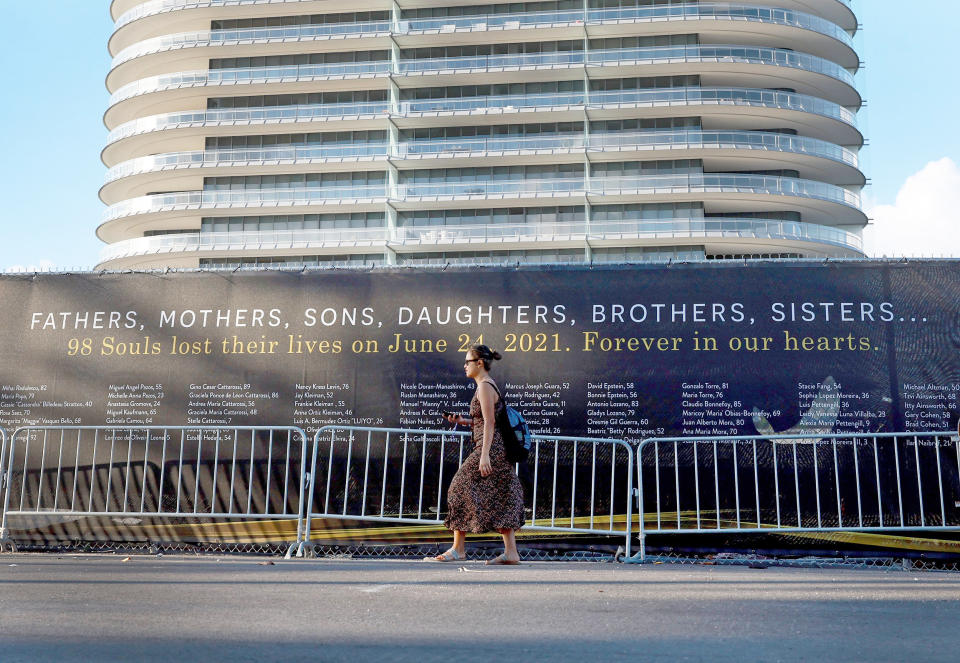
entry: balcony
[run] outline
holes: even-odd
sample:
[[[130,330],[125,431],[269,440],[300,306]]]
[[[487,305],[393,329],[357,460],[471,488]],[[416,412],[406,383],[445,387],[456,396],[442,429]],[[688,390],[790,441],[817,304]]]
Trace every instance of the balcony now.
[[[615,177],[591,177],[589,184],[582,178],[563,178],[466,182],[431,182],[399,184],[390,199],[400,202],[416,202],[425,199],[459,198],[464,199],[521,198],[562,196],[638,196],[654,194],[722,193],[756,194],[810,198],[839,204],[860,210],[860,195],[841,187],[821,182],[801,179],[760,175],[712,173]]]
[[[126,161],[108,170],[106,177],[106,183],[139,174],[183,169],[275,165],[317,163],[336,161],[360,162],[375,159],[386,159],[390,152],[387,143],[356,143],[315,146],[282,146],[263,148],[242,148],[172,153],[147,156]]]
[[[173,234],[134,238],[107,245],[101,252],[99,263],[105,263],[123,258],[174,253],[201,253],[300,250],[314,249],[321,247],[327,250],[343,247],[357,248],[362,247],[383,247],[387,240],[387,231],[382,228],[350,228],[326,230],[305,230],[258,232],[220,232]]]
[[[282,4],[285,0],[150,0],[145,2],[141,2],[118,16],[115,22],[115,29],[118,29],[132,22],[145,17],[181,10],[234,5],[259,5]],[[843,6],[851,16],[852,22],[851,0],[831,0],[839,5]],[[848,28],[855,29],[856,25],[853,21]],[[290,2],[299,2],[303,0],[286,0]],[[581,11],[576,13],[582,16]],[[591,10],[597,12],[604,10]]]
[[[673,242],[695,239],[719,241],[736,246],[738,241],[759,239],[823,245],[840,249],[843,255],[862,255],[862,240],[858,235],[835,228],[808,223],[748,218],[697,218],[689,219],[604,221],[591,223],[571,222],[458,226],[406,226],[390,230],[383,228],[353,228],[322,230],[288,230],[280,231],[187,233],[134,238],[110,244],[102,250],[99,263],[103,264],[134,257],[170,254],[202,254],[206,256],[247,253],[320,251],[338,253],[389,246],[400,252],[416,249],[453,249],[475,245],[514,248],[518,247],[583,246],[585,242],[597,246],[643,243],[658,240]]]
[[[115,68],[124,63],[136,58],[158,53],[193,48],[227,46],[240,44],[301,42],[320,39],[391,35],[391,22],[364,22],[362,23],[337,23],[223,30],[210,30],[166,35],[141,41],[122,50],[112,59],[111,68]]]
[[[325,104],[278,107],[246,108],[170,113],[141,118],[122,124],[110,132],[107,139],[108,145],[132,136],[155,131],[189,127],[207,127],[219,125],[253,124],[307,122],[319,119],[342,119],[350,117],[371,116],[387,116],[390,106],[388,102],[366,102],[345,104]]]
[[[857,152],[825,141],[787,134],[747,131],[660,131],[593,133],[588,139],[581,133],[554,135],[466,137],[402,142],[392,147],[386,143],[361,143],[228,149],[160,154],[129,160],[111,168],[106,175],[106,184],[139,174],[196,168],[222,169],[351,162],[357,163],[387,159],[417,161],[428,159],[461,159],[532,155],[562,155],[574,153],[619,154],[626,152],[671,151],[696,151],[701,154],[716,151],[775,152],[827,159],[858,169]],[[854,179],[855,172],[846,175]]]
[[[244,85],[271,83],[298,82],[327,79],[333,77],[365,77],[381,75],[386,77],[391,71],[390,61],[376,61],[246,68],[192,71],[160,75],[141,79],[120,88],[110,98],[110,106],[138,96],[169,90],[207,86]]]
[[[780,196],[817,200],[840,205],[862,217],[859,195],[842,187],[811,180],[759,175],[714,173],[591,178],[588,184],[582,177],[492,181],[422,182],[398,184],[388,197],[385,185],[367,185],[285,189],[209,190],[148,195],[123,201],[105,210],[104,223],[131,216],[181,210],[238,209],[327,206],[353,206],[390,200],[399,205],[414,206],[425,201],[459,200],[508,201],[538,198],[590,197],[601,202],[604,197],[638,199],[644,196],[671,194],[724,194]]]
[[[187,210],[305,207],[328,205],[347,205],[383,203],[386,199],[385,187],[381,185],[358,185],[360,186],[316,188],[218,191],[214,190],[156,194],[130,199],[111,206],[105,212],[102,222],[107,223],[121,218],[145,214],[153,214],[170,211]]]
[[[660,192],[665,193],[733,193],[759,195],[785,196],[814,199],[842,205],[859,211],[861,207],[860,195],[847,189],[822,182],[795,178],[747,174],[704,173],[685,175],[655,175],[642,177],[598,178],[591,180],[591,192],[604,196],[625,195]]]
[[[410,141],[399,143],[391,153],[391,158],[410,159],[432,157],[466,157],[485,154],[518,154],[536,152],[552,152],[559,153],[581,151],[601,153],[633,151],[678,150],[718,150],[773,151],[808,155],[837,161],[856,168],[858,163],[857,153],[846,148],[816,139],[776,133],[746,131],[661,130],[657,131],[592,133],[588,139],[581,134],[510,137],[500,136]]]
[[[705,63],[745,64],[784,67],[825,75],[853,87],[854,81],[853,74],[839,65],[823,58],[791,50],[733,45],[687,45],[609,49],[517,54],[415,59],[401,60],[395,73],[402,75],[434,73],[449,71],[474,71],[585,66],[589,67],[622,66],[633,64]]]
[[[389,240],[391,245],[404,246],[434,246],[452,247],[468,244],[539,244],[574,243],[580,247],[585,242],[597,245],[607,244],[623,245],[623,241],[646,241],[655,239],[684,240],[703,238],[721,239],[771,239],[822,243],[862,253],[862,237],[837,228],[801,222],[748,218],[697,218],[691,219],[599,221],[588,225],[582,222],[534,223],[526,224],[489,224],[474,226],[404,226],[393,231]]]
[[[388,21],[319,24],[188,32],[146,39],[121,50],[112,60],[112,69],[135,58],[158,53],[183,49],[251,44],[280,43],[364,37],[425,35],[467,31],[480,32],[563,26],[602,26],[608,24],[639,23],[674,21],[727,21],[763,23],[808,30],[835,40],[853,50],[852,36],[839,26],[815,15],[784,9],[711,3],[601,9],[514,13],[482,14],[426,19],[401,20],[395,24]]]
[[[137,155],[136,145],[120,146],[120,141],[139,136],[156,147],[140,147],[140,154],[149,149],[163,149],[164,137],[149,138],[149,134],[175,130],[201,133],[212,128],[223,127],[249,133],[264,125],[300,125],[299,131],[317,131],[317,123],[350,123],[369,128],[384,126],[377,121],[389,118],[402,127],[420,126],[425,118],[460,115],[474,116],[490,123],[501,121],[501,117],[527,113],[576,115],[579,122],[585,112],[592,118],[635,117],[637,109],[647,108],[662,115],[667,109],[676,114],[691,112],[704,115],[736,116],[740,107],[761,110],[772,120],[777,119],[775,126],[789,126],[794,123],[805,132],[817,131],[822,138],[841,144],[860,144],[863,138],[856,128],[856,115],[842,106],[813,96],[787,92],[745,88],[676,88],[591,91],[588,97],[581,92],[571,92],[401,101],[392,111],[389,102],[372,102],[230,109],[166,113],[138,119],[119,125],[108,136],[103,158],[109,165],[114,159]],[[808,113],[819,117],[804,117]]]
[[[847,105],[860,105],[855,91],[853,74],[831,61],[808,54],[782,49],[721,45],[686,46],[631,48],[577,51],[400,60],[396,65],[389,60],[226,69],[179,72],[144,78],[123,86],[111,95],[110,106],[144,95],[178,89],[216,86],[261,85],[310,82],[315,80],[359,78],[393,75],[403,77],[448,74],[494,72],[584,67],[615,67],[690,64],[709,64],[777,67],[825,76],[849,87]]]

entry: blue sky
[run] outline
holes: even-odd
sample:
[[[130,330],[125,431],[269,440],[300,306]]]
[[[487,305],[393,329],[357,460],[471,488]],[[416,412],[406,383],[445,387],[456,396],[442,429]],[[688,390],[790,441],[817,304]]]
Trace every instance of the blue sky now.
[[[112,29],[107,0],[38,0],[30,3],[4,2],[6,32],[0,46],[0,63],[5,74],[4,103],[0,104],[0,117],[7,157],[0,161],[0,180],[3,196],[0,251],[0,271],[18,267],[90,268],[95,265],[102,245],[94,234],[104,207],[96,196],[106,170],[98,158],[107,133],[101,120],[109,97],[103,84],[110,60],[105,46]],[[877,222],[868,232],[868,244],[877,255],[960,256],[960,234],[954,230],[960,204],[960,134],[954,126],[960,95],[955,69],[956,25],[960,24],[960,3],[956,0],[915,0],[906,12],[902,0],[853,0],[863,27],[857,46],[866,65],[857,82],[868,104],[860,119],[870,144],[863,154],[864,169],[873,184],[865,190],[866,205]],[[762,0],[743,0],[745,4],[762,4]]]

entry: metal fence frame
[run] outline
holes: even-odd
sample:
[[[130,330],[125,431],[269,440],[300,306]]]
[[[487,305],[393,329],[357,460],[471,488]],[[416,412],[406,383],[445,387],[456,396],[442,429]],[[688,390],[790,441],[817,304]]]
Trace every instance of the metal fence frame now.
[[[427,443],[439,441],[442,450],[448,438],[460,443],[459,465],[464,461],[463,443],[470,438],[470,433],[464,431],[338,426],[325,426],[315,433],[310,469],[309,485],[306,494],[304,538],[298,547],[297,556],[303,556],[316,545],[311,543],[311,521],[316,518],[420,524],[441,524],[441,506],[452,472],[445,483],[442,465],[438,474],[436,516],[424,517],[423,496]],[[527,531],[560,532],[625,537],[624,547],[629,555],[632,535],[633,481],[633,448],[622,440],[532,435],[533,444],[530,455],[534,466],[531,520],[538,520],[536,496],[540,479],[538,458],[541,448],[552,443],[554,447],[553,484],[550,524],[532,524],[523,526]],[[593,515],[594,496],[591,490],[591,507],[589,527],[576,527],[575,507],[571,504],[568,526],[562,523],[556,513],[557,454],[561,443],[572,444],[575,455],[580,444],[592,445],[594,450],[590,484],[596,484],[596,447],[601,444],[611,446],[611,484],[609,528],[596,527],[596,519],[607,517]],[[380,480],[380,508],[378,514],[371,515],[366,512],[369,477],[369,456],[374,434],[384,434],[384,454],[389,453],[390,436],[397,436],[403,446],[399,508],[396,515],[386,515],[383,498],[387,484],[386,462]],[[364,444],[364,440],[354,440],[355,434],[365,434],[366,448],[360,514],[349,510],[347,495],[336,496],[331,503],[330,483],[333,472],[333,446],[339,442],[347,445],[345,493],[348,487],[354,444]],[[412,482],[419,491],[417,515],[403,515],[403,497],[407,482],[406,461],[410,442],[421,445],[420,483]],[[314,509],[317,474],[323,470],[317,464],[321,444],[330,444],[322,512]],[[625,486],[617,492],[615,475],[618,448],[622,448],[626,465]],[[614,529],[615,505],[621,498],[626,512],[624,530]],[[572,503],[576,489],[577,467],[574,463],[571,492]],[[337,432],[349,435],[346,441],[336,440]],[[331,504],[343,505],[332,510]]]
[[[0,526],[0,541],[14,545],[8,534],[9,515],[52,514],[98,517],[184,518],[259,520],[297,520],[297,543],[302,539],[304,499],[303,480],[305,473],[309,438],[301,428],[290,426],[29,426],[16,429],[9,439],[9,456],[0,467],[4,481]],[[268,480],[265,494],[269,496],[270,478],[274,456],[274,435],[279,432],[285,440],[287,447],[284,462],[289,463],[289,452],[298,437],[301,457],[298,477],[288,468],[283,479],[285,507],[283,513],[270,513],[268,498],[262,513],[254,512],[252,494],[248,489],[246,510],[233,511],[234,493],[238,456],[236,452],[241,434],[250,433],[250,475],[253,476],[254,452],[257,433],[268,434]],[[76,510],[77,482],[81,442],[84,431],[93,431],[92,469],[96,469],[96,449],[102,432],[104,444],[110,443],[110,459],[107,468],[107,489],[103,497],[103,511],[93,509],[94,492],[91,485],[87,504]],[[217,487],[219,467],[221,436],[233,435],[232,471],[229,483],[229,512],[216,511],[217,497],[223,498]],[[171,433],[178,433],[180,438],[180,454],[176,455],[174,440],[171,462],[177,462],[177,495],[176,510],[163,510],[163,481],[167,458],[167,441]],[[31,438],[31,434],[43,433],[40,471],[35,509],[23,509],[27,487],[26,472],[30,446],[42,444]],[[214,457],[209,511],[197,511],[197,504],[200,499],[200,457],[203,443],[212,439],[216,442]],[[54,503],[52,509],[41,506],[48,438],[50,432],[59,433],[59,443],[55,440],[50,443],[59,447],[56,465],[57,478],[54,486]],[[162,445],[156,510],[144,511],[147,494],[146,468],[149,464],[151,433],[157,434],[153,441]],[[18,439],[24,439],[24,477],[21,481],[21,495],[19,507],[14,510],[10,501]],[[124,510],[115,511],[109,510],[114,467],[124,467]],[[194,493],[184,499],[193,503],[193,511],[181,511],[182,469],[194,466],[190,463],[196,463]],[[74,470],[73,489],[69,508],[57,509],[60,490],[60,476],[63,469]],[[76,433],[75,464],[62,457],[66,432]],[[300,485],[296,513],[287,510],[288,489]],[[142,442],[134,439],[135,432],[145,434],[142,460],[132,461],[133,446]],[[128,492],[131,486],[140,497],[140,510],[126,510]],[[183,458],[184,441],[197,443],[197,459]],[[114,451],[118,441],[127,445],[126,458],[114,464]],[[145,469],[138,482],[136,468],[131,479],[131,470],[135,462]]]
[[[944,476],[950,489],[960,491],[960,436],[952,432],[818,434],[733,436],[669,437],[644,439],[635,449],[622,440],[534,435],[532,453],[534,495],[530,520],[542,522],[524,526],[529,531],[625,536],[625,560],[642,563],[646,556],[646,535],[699,534],[748,534],[855,531],[872,532],[895,531],[960,531],[960,519],[948,523]],[[297,541],[288,547],[287,556],[302,556],[315,545],[311,541],[311,520],[317,518],[420,524],[441,524],[442,504],[452,471],[444,475],[442,463],[435,481],[437,506],[430,515],[424,512],[423,496],[427,443],[445,444],[449,441],[460,445],[458,468],[465,457],[463,444],[471,438],[466,431],[336,426],[324,426],[310,440],[302,428],[287,426],[32,426],[18,428],[10,435],[0,428],[0,550],[14,545],[7,526],[9,515],[56,513],[84,516],[274,520],[297,520]],[[135,430],[146,434],[142,460],[134,461],[147,465],[152,432],[159,434],[155,442],[165,441],[160,464],[165,464],[168,434],[180,432],[181,444],[188,434],[195,433],[198,446],[211,437],[232,431],[235,445],[241,433],[250,432],[252,445],[256,433],[270,433],[268,467],[273,467],[273,434],[286,432],[287,451],[299,443],[300,457],[299,477],[289,470],[283,481],[286,506],[291,480],[299,480],[298,512],[285,508],[283,513],[270,513],[269,499],[261,513],[233,512],[233,483],[230,479],[230,511],[181,511],[179,499],[175,511],[162,511],[162,470],[156,511],[144,511],[145,481],[136,489],[141,496],[140,510],[109,511],[109,489],[101,511],[91,509],[92,487],[87,509],[75,509],[77,468],[62,459],[64,434],[69,431],[77,434],[76,457],[80,456],[80,437],[83,430],[115,435],[111,442],[126,441],[131,449]],[[40,445],[28,435],[43,433],[44,450],[49,432],[60,434],[54,508],[42,508],[43,471],[48,467],[42,459],[35,508],[23,510],[23,494],[18,508],[10,508],[18,441]],[[326,492],[322,509],[314,509],[317,480],[323,469],[317,466],[321,445],[347,444],[346,476],[349,481],[355,444],[366,445],[360,514],[350,512],[345,494],[331,502],[330,479],[334,456],[327,458]],[[367,494],[370,484],[370,451],[374,435],[386,435],[384,457],[388,455],[391,438],[403,445],[404,460],[400,467],[401,493],[397,514],[386,513],[383,502],[387,462],[380,477],[380,508],[367,509]],[[685,486],[695,496],[691,511],[696,525],[685,528],[680,512],[680,467],[677,455],[680,445],[693,446],[693,464],[684,471],[693,473],[693,483]],[[600,444],[610,446],[610,514],[594,515],[594,498],[598,481],[596,452]],[[561,444],[573,447],[569,513],[557,515],[558,460]],[[772,462],[763,468],[773,476],[765,477],[775,502],[776,522],[764,523],[761,514],[761,489],[756,448],[762,444],[770,446]],[[74,470],[74,490],[69,508],[56,509],[56,497],[60,488],[59,471],[65,468]],[[591,485],[589,524],[578,527],[576,505],[577,484],[586,481]],[[646,520],[645,474],[652,472],[656,487],[655,508],[651,513],[657,524],[648,527]],[[549,516],[540,516],[536,491],[542,481],[553,482]],[[815,482],[801,484],[798,466],[798,449],[813,449],[813,462],[805,464],[803,472],[812,472]],[[406,456],[410,444],[420,446],[419,479],[409,477]],[[420,491],[417,510],[405,515],[403,491],[407,482]],[[932,448],[936,459],[936,482],[927,468],[921,471],[921,446]],[[732,473],[720,483],[720,462],[731,463],[730,459],[716,455],[722,444],[732,448]],[[846,517],[841,502],[841,488],[848,492],[855,490],[857,513]],[[662,490],[668,479],[676,490],[676,505],[667,511],[661,505]],[[553,450],[552,476],[542,478],[539,459],[540,450]],[[634,496],[639,515],[639,552],[631,557]],[[662,444],[674,448],[674,467],[668,477],[661,466]],[[578,462],[580,445],[593,446],[592,464],[582,471]],[[712,476],[703,476],[697,451],[706,448],[711,457]],[[742,482],[737,448],[749,450],[744,466],[754,475]],[[623,498],[627,517],[622,529],[614,528],[615,510]],[[129,488],[130,451],[116,466],[111,455],[108,474],[125,462],[127,471],[124,487]],[[617,481],[619,450],[623,449],[627,481]],[[742,484],[753,491],[753,505],[741,504]],[[944,448],[957,453],[955,468],[952,460],[941,462]],[[904,500],[919,505],[919,511],[904,514]],[[914,463],[909,475],[901,476],[901,461]],[[841,481],[841,471],[856,478],[852,484]],[[179,457],[178,480],[180,471],[192,461]],[[816,525],[804,525],[804,516],[810,518],[816,514]],[[801,501],[812,504],[815,498],[815,512],[801,506]],[[721,495],[736,505],[732,508],[722,505]],[[216,475],[212,478],[213,496],[218,495]],[[663,526],[667,512],[675,526]],[[791,481],[779,480],[784,472],[792,473]],[[852,467],[849,452],[837,453],[846,446],[852,448]],[[924,505],[924,499],[932,493],[934,504]],[[869,514],[863,504],[869,500],[874,510]],[[609,527],[598,526],[596,521],[608,519]],[[218,436],[214,466],[220,456]],[[734,514],[734,518],[722,518],[723,510]],[[780,465],[779,454],[784,452],[788,459]],[[783,500],[794,507],[781,510]],[[746,511],[752,514],[749,522],[741,515]],[[347,440],[337,439],[337,433],[348,435]],[[893,446],[880,454],[882,444]],[[832,486],[820,482],[826,475]],[[233,472],[235,476],[237,456],[233,458]],[[329,508],[335,501],[339,506],[335,511]],[[882,463],[881,455],[893,456]],[[589,469],[589,479],[580,477]],[[714,525],[703,527],[704,519]],[[956,470],[956,475],[943,473]],[[960,502],[950,509],[960,508]]]
[[[6,491],[7,471],[5,463],[6,457],[7,435],[4,429],[0,427],[0,496],[4,495]],[[6,522],[6,499],[0,499],[0,553],[4,550],[7,545],[12,546],[6,534],[6,530],[4,526]]]
[[[941,462],[941,448],[952,447],[957,453],[956,482],[960,480],[960,439],[954,432],[912,432],[908,433],[872,433],[783,435],[678,437],[648,438],[636,447],[637,490],[640,548],[638,554],[627,561],[643,562],[646,555],[646,539],[647,534],[768,533],[852,531],[874,532],[883,531],[935,531],[960,530],[960,521],[948,526],[944,494],[944,469]],[[920,443],[930,438],[935,441],[941,525],[929,524],[924,514],[924,482],[920,468]],[[777,524],[764,524],[761,519],[761,503],[756,449],[759,442],[772,445],[774,492]],[[903,503],[905,494],[900,468],[900,453],[897,443],[902,440],[909,446],[912,441],[915,466],[916,496],[919,503],[920,525],[905,524]],[[693,445],[694,500],[695,527],[681,527],[679,445]],[[878,450],[878,441],[892,443],[899,517],[897,525],[884,524],[884,502],[881,472],[883,467]],[[838,442],[850,443],[853,449],[853,468],[844,466],[845,471],[854,472],[858,511],[851,524],[844,524],[838,456]],[[808,498],[809,488],[802,492],[798,471],[797,450],[800,445],[813,449],[814,495],[816,503],[817,526],[803,526],[801,492]],[[721,521],[721,494],[717,447],[724,444],[733,446],[733,480],[724,487],[733,489],[735,526],[722,526]],[[740,482],[737,452],[737,444],[749,445],[752,455],[755,518],[747,525],[741,517]],[[786,448],[792,460],[794,511],[787,514],[797,525],[785,524],[780,507],[782,493],[777,453],[778,446]],[[696,449],[702,444],[711,445],[713,474],[705,483],[713,488],[711,506],[716,509],[716,515],[702,518],[700,467]],[[669,512],[661,509],[661,490],[660,445],[673,445],[674,465],[670,478],[675,489],[676,505]],[[876,498],[877,510],[878,524],[864,525],[864,490],[861,485],[862,468],[865,464],[870,466],[877,483],[866,485],[871,490],[870,499]],[[828,475],[833,470],[836,503],[825,504],[821,499],[821,475],[820,447],[825,446],[831,451],[832,465],[821,470]],[[644,470],[653,471],[656,488],[656,528],[647,527],[644,488]],[[860,461],[858,441],[865,441],[873,452],[867,460]],[[676,527],[663,527],[663,513],[675,514]],[[653,468],[645,464],[644,452],[653,447]],[[825,516],[837,517],[837,525],[824,524]],[[701,527],[703,519],[716,523],[713,527]],[[948,441],[946,445],[940,445],[945,437]]]

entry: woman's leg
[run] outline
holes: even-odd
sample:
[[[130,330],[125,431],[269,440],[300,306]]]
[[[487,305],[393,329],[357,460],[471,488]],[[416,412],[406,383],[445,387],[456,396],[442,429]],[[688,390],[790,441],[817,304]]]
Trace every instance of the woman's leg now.
[[[504,544],[504,549],[503,558],[509,561],[519,561],[519,555],[516,545],[515,534],[515,530],[511,529],[505,529],[499,531],[502,536]]]
[[[453,561],[456,559],[449,556],[451,550],[456,552],[460,559],[465,558],[465,543],[466,537],[464,531],[454,530],[454,537],[453,544],[450,549],[433,558],[437,561]]]

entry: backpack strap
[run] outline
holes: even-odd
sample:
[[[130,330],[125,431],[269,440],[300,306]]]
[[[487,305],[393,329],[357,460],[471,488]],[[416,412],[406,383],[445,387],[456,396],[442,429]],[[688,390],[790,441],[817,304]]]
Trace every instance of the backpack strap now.
[[[503,402],[503,399],[501,393],[498,388],[496,384],[491,380],[484,380],[483,383],[490,384],[495,390],[497,394],[498,398],[498,402]]]

